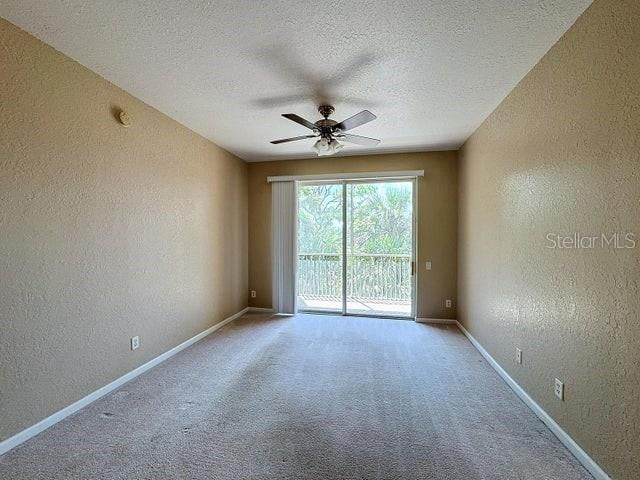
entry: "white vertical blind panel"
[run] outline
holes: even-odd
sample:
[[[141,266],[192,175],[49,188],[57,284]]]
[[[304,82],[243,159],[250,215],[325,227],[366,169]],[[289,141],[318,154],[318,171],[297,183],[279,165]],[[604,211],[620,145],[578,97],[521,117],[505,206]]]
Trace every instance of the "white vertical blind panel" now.
[[[296,205],[296,185],[294,181],[272,182],[272,267],[273,277],[272,281],[273,297],[272,303],[275,313],[294,314],[296,309],[296,287],[295,283],[296,273],[297,246],[296,237],[296,222],[297,218]]]

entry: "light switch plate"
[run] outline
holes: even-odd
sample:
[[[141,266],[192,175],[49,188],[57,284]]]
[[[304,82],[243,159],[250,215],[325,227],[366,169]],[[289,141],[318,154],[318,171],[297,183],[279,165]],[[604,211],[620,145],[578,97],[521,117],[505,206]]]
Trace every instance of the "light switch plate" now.
[[[425,266],[426,270],[432,270],[432,263],[431,261],[427,261],[426,263],[425,261]]]

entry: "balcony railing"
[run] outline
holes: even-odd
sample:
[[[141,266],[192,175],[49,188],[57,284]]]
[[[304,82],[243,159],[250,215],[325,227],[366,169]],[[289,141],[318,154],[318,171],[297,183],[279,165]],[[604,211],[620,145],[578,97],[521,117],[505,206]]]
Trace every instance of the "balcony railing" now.
[[[385,254],[347,254],[347,298],[392,302],[411,302],[411,255]],[[303,297],[312,298],[342,298],[342,264],[341,255],[337,254],[313,253],[298,254],[298,294]]]

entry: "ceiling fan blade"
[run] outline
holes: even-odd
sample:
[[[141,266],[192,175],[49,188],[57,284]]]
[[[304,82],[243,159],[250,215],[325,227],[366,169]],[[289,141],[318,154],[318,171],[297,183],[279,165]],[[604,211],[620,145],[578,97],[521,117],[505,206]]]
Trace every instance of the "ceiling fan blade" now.
[[[376,146],[380,143],[379,139],[350,134],[344,134],[336,137],[344,141],[370,147]]]
[[[279,144],[284,143],[301,140],[311,138],[316,138],[316,135],[307,135],[303,136],[300,136],[283,139],[276,140],[269,142],[272,144]]]
[[[342,131],[346,131],[352,129],[376,119],[377,118],[374,114],[367,110],[363,110],[363,111],[335,125],[333,129],[338,129]]]
[[[295,114],[289,113],[287,114],[282,114],[282,116],[286,118],[304,126],[312,130],[314,130],[317,128],[315,124]]]

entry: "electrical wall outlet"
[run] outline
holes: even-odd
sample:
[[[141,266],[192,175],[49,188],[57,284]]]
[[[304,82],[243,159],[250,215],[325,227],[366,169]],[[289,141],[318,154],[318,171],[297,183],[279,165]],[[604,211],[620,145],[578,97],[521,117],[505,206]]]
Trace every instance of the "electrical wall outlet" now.
[[[516,348],[516,361],[518,364],[522,364],[522,351],[518,348]]]
[[[425,265],[426,270],[432,270],[432,263],[431,261],[427,261],[426,260]]]
[[[445,307],[447,308],[451,308],[452,306],[452,300],[448,299],[446,299],[445,303]]]
[[[564,401],[564,384],[560,380],[556,378],[555,381],[554,392],[557,397],[561,400]]]
[[[139,336],[133,336],[135,337],[131,337],[130,342],[131,349],[132,351],[137,349],[140,346],[139,341]]]
[[[251,298],[256,298],[257,296],[257,292],[255,290],[251,290],[250,294],[251,296]]]

